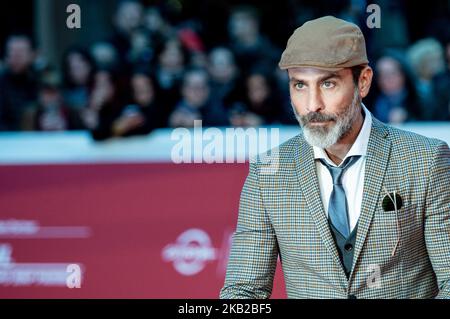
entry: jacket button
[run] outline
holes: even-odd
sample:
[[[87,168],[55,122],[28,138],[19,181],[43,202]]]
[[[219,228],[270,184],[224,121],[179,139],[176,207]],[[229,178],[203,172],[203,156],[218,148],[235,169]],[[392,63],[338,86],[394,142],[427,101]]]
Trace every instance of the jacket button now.
[[[350,244],[346,244],[344,247],[345,250],[349,252],[352,251],[353,247],[354,246]]]
[[[355,295],[351,294],[352,295],[348,295],[348,299],[357,299],[357,297]]]

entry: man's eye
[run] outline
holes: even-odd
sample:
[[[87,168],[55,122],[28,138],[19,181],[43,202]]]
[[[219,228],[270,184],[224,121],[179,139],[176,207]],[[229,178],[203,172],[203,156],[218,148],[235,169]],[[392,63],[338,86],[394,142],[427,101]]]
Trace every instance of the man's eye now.
[[[326,81],[324,82],[323,83],[323,87],[328,89],[331,88],[332,88],[336,85],[332,82],[330,81]]]
[[[297,83],[293,86],[297,89],[302,89],[304,86],[304,84],[299,82]]]

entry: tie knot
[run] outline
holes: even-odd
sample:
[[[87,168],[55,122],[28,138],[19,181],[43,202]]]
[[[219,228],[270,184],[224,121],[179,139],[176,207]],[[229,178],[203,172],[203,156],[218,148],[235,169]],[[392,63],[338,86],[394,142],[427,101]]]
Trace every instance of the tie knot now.
[[[346,158],[342,164],[338,167],[333,166],[327,163],[324,159],[320,159],[321,163],[326,167],[327,167],[332,177],[333,183],[335,185],[339,185],[342,183],[341,178],[346,169],[348,168],[356,162],[360,157],[361,156],[357,155],[355,156],[351,156]]]

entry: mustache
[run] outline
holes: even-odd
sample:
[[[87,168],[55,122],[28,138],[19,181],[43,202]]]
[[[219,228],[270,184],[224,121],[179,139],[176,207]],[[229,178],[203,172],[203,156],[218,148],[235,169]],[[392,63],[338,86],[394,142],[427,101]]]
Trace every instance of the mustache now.
[[[307,114],[299,117],[302,123],[303,124],[307,124],[313,122],[319,122],[332,121],[336,121],[337,119],[337,117],[333,115],[329,114],[319,113],[315,112],[311,112]]]

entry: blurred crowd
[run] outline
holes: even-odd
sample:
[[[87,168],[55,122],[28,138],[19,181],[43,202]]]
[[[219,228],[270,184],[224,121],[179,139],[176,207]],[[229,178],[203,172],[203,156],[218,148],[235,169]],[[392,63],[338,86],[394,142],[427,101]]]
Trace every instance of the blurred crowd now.
[[[0,131],[32,130],[37,131],[76,130],[89,130],[96,141],[116,136],[126,136],[150,133],[154,128],[169,127],[192,127],[195,120],[203,120],[203,126],[237,126],[242,127],[279,124],[297,124],[290,105],[286,71],[279,71],[277,66],[283,47],[275,44],[260,29],[261,20],[257,8],[246,5],[235,6],[229,14],[226,28],[227,40],[218,45],[208,46],[202,37],[201,23],[193,19],[173,23],[164,15],[164,11],[156,5],[147,7],[138,1],[126,0],[118,4],[114,17],[114,30],[109,38],[100,40],[89,47],[80,45],[69,48],[65,54],[58,69],[42,61],[37,54],[37,46],[29,36],[22,34],[11,34],[5,42],[5,53],[1,63],[0,88]],[[365,103],[377,118],[385,122],[400,123],[407,121],[450,121],[450,36],[440,39],[429,37],[408,44],[404,48],[381,46],[372,56],[371,62],[375,75],[371,93]],[[374,48],[375,37],[367,37],[368,47]]]

